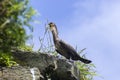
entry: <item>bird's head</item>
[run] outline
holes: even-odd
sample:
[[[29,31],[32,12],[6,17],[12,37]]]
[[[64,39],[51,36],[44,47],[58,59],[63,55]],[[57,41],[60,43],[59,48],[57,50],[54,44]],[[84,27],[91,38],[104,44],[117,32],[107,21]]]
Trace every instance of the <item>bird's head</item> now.
[[[52,22],[51,22],[48,24],[51,31],[53,31],[56,27],[56,25]]]
[[[58,33],[57,28],[55,24],[52,22],[51,22],[48,24],[51,31],[53,31],[57,32],[58,35]]]

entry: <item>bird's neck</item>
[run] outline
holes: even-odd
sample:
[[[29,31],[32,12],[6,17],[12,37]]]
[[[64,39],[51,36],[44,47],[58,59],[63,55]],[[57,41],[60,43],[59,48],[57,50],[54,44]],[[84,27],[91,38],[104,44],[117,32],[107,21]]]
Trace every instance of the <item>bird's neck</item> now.
[[[59,40],[58,34],[55,29],[54,31],[52,31],[54,43],[58,40]]]

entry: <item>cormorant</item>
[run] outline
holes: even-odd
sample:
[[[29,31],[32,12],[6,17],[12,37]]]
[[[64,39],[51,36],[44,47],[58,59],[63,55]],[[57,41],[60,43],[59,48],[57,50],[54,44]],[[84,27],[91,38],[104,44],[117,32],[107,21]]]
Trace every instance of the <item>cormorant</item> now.
[[[48,24],[53,36],[54,46],[55,44],[55,50],[61,55],[68,59],[71,59],[76,61],[79,60],[84,63],[88,64],[92,62],[91,61],[83,58],[79,56],[74,48],[70,45],[66,43],[58,37],[58,31],[56,25],[53,23],[51,22]]]

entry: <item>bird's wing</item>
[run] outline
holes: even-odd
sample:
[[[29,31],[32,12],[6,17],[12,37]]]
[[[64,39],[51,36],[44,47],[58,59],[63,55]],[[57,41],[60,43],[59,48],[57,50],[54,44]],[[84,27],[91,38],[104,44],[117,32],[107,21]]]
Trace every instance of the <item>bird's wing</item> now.
[[[61,40],[59,42],[61,46],[65,51],[66,49],[66,51],[70,56],[73,60],[79,60],[80,58],[80,57],[77,53],[75,49],[70,45]]]
[[[59,41],[59,42],[62,48],[66,50],[68,52],[72,54],[70,55],[74,55],[74,52],[76,54],[77,53],[75,49],[70,45],[66,43],[62,40]]]
[[[68,53],[72,59],[73,60],[79,60],[87,64],[90,63],[91,63],[91,61],[83,58],[79,56],[74,48],[68,44],[61,40],[59,42],[61,46],[65,51],[66,49],[66,53],[67,51]]]

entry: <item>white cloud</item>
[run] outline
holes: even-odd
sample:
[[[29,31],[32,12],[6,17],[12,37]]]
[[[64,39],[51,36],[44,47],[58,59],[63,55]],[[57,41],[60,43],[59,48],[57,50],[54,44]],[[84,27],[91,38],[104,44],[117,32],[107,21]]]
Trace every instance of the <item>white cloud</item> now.
[[[120,35],[119,36],[120,32],[120,21],[119,23],[120,19],[120,1],[115,3],[114,1],[114,3],[110,2],[102,2],[98,4],[96,1],[96,3],[93,3],[91,2],[89,0],[86,5],[84,2],[84,5],[86,6],[82,6],[85,10],[88,10],[88,11],[87,15],[85,12],[85,15],[81,14],[76,14],[78,13],[82,13],[82,11],[85,11],[81,9],[80,10],[82,2],[81,4],[81,1],[80,4],[78,2],[77,5],[76,10],[74,15],[72,19],[71,20],[72,23],[69,25],[74,26],[74,30],[73,28],[70,32],[66,32],[71,35],[69,37],[72,39],[79,39],[77,40],[86,39],[84,38],[89,39],[94,39],[93,41],[93,43],[96,38],[97,38],[98,42],[100,40],[98,39],[104,38],[104,41],[114,45],[114,44],[118,46],[119,44],[120,46],[120,37],[119,39]],[[91,12],[92,10],[93,12],[94,10],[94,14],[96,13],[96,15],[95,16],[91,14],[90,10]],[[93,17],[87,16],[89,15],[89,11],[90,13]],[[96,11],[95,13],[94,9],[98,9],[97,12]],[[77,36],[73,36],[75,35],[72,33],[78,34]],[[98,5],[97,8],[93,8],[96,7],[96,5],[97,3],[99,6]],[[83,15],[85,17],[80,17]],[[94,6],[94,7],[90,7],[93,6]],[[90,5],[89,4],[89,3],[90,2]]]

